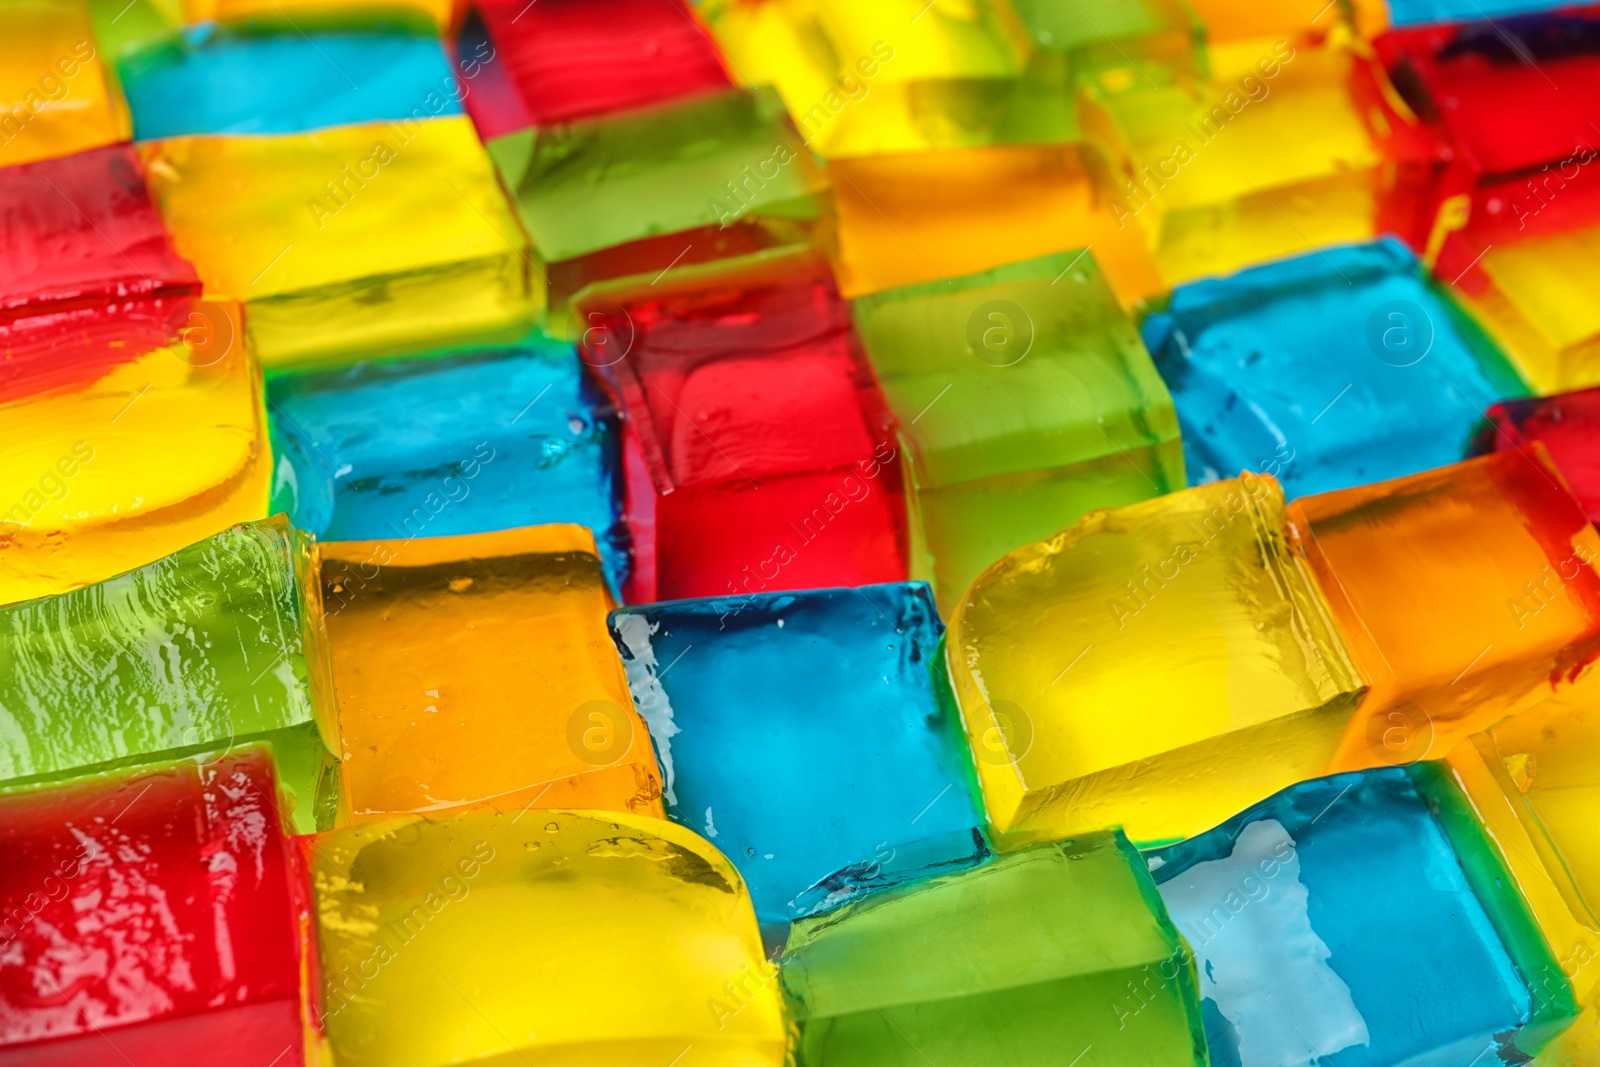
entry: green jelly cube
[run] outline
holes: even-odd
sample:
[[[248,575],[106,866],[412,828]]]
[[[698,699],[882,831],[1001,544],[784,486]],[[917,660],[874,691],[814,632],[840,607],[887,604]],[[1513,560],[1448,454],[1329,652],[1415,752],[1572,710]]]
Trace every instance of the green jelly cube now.
[[[1080,0],[1071,4],[1052,0],[1013,0],[1012,5],[1032,47],[1027,77],[1038,84],[1059,87],[1070,100],[1073,86],[1090,83],[1109,93],[1135,87],[1171,84],[1205,75],[1204,29],[1193,11],[1181,0]]]
[[[973,868],[875,894],[834,912],[795,923],[782,964],[780,978],[799,1032],[797,1058],[801,1067],[923,1067],[928,1063],[983,1067],[1066,1067],[1092,1048],[1091,1062],[1131,1067],[1171,1067],[1208,1061],[1192,954],[1175,929],[1140,856],[1120,833],[1099,832],[1061,843],[1036,846]]]
[[[331,825],[337,806],[337,736],[316,561],[311,539],[277,517],[232,527],[153,563],[91,586],[0,608],[0,791],[24,788],[128,766],[225,751],[257,741],[271,746],[280,781],[291,797],[295,828],[303,833]]]
[[[656,277],[672,268],[830,240],[831,207],[826,178],[771,87],[708,94],[668,104],[547,127],[523,130],[488,141],[488,150],[546,269],[549,329],[564,335],[569,298],[591,284],[640,275]]]
[[[1122,506],[1184,488],[1183,456],[1173,403],[1136,331],[1087,250],[1041,257],[968,276],[885,291],[852,301],[855,323],[908,446],[920,535],[912,571],[933,584],[941,609],[948,613],[974,578],[1008,551],[1053,535],[1094,508]]]

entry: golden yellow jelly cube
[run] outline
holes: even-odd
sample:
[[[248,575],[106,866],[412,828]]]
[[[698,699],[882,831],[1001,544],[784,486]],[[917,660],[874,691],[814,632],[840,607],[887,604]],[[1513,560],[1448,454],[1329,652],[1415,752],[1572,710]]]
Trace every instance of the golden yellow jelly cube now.
[[[404,818],[320,834],[310,848],[322,981],[322,1019],[339,1067],[439,1067],[469,1063],[500,1067],[779,1067],[785,1060],[785,1031],[774,967],[764,957],[752,903],[736,869],[707,842],[677,824],[629,814],[479,808],[440,818]]]
[[[8,0],[3,9],[5,40],[0,46],[0,166],[10,166],[69,154],[126,140],[132,135],[128,109],[110,67],[100,59],[85,0]]]
[[[294,30],[298,27],[319,28],[373,24],[444,29],[450,25],[453,8],[452,0],[175,0],[181,4],[185,20],[190,23],[243,21]]]
[[[1600,901],[1600,833],[1594,817],[1600,798],[1600,674],[1593,671],[1539,705],[1455,747],[1443,763],[1449,775],[1461,789],[1503,859],[1582,1010],[1578,1020],[1533,1061],[1542,1067],[1579,1067],[1600,1061],[1600,921],[1595,904]]]
[[[1527,238],[1514,244],[1490,246],[1478,264],[1487,281],[1456,290],[1493,336],[1513,358],[1526,379],[1540,392],[1562,391],[1600,383],[1600,310],[1591,296],[1600,279],[1595,263],[1600,250],[1600,227],[1587,227],[1564,233]]]
[[[1477,755],[1488,763],[1525,824],[1530,828],[1545,863],[1571,877],[1567,888],[1571,909],[1600,931],[1600,826],[1594,815],[1600,808],[1600,673],[1592,669],[1576,683],[1552,695],[1534,707],[1472,738]],[[1600,985],[1599,966],[1589,985]]]
[[[352,126],[287,136],[186,136],[142,144],[153,196],[181,254],[193,263],[210,291],[245,302],[248,332],[262,364],[270,368],[346,360],[360,355],[427,348],[470,339],[513,339],[525,331],[534,313],[527,242],[499,186],[491,163],[467,117],[449,117]]]
[[[323,543],[322,580],[335,690],[345,748],[342,766],[344,794],[357,822],[402,813],[431,812],[492,799],[515,808],[583,807],[662,816],[660,779],[649,735],[633,707],[622,664],[606,626],[608,595],[592,533],[580,526],[550,525],[471,535]]]
[[[829,169],[837,205],[839,285],[848,298],[921,282],[940,281],[1066,250],[1090,248],[1120,302],[1127,307],[1155,294],[1163,287],[1142,233],[1136,225],[1118,225],[1111,203],[1093,177],[1095,163],[1082,147],[1071,145],[1003,146],[831,161]]]
[[[1066,140],[1075,137],[1075,123],[1057,107],[1042,106],[1020,81],[1028,51],[1026,33],[1009,8],[991,0],[883,0],[868,5],[849,0],[714,0],[702,9],[732,70],[747,84],[774,84],[806,142],[828,159],[1001,143]]]
[[[1116,226],[1142,228],[1168,285],[1302,252],[1327,244],[1368,239],[1375,235],[1380,156],[1346,83],[1356,56],[1341,48],[1313,48],[1281,41],[1266,46],[1243,73],[1190,86],[1138,87],[1117,95],[1092,95],[1085,110],[1085,132],[1112,162],[1108,194]]]
[[[956,610],[946,653],[991,822],[1001,848],[1118,825],[1144,847],[1178,840],[1202,831],[1288,785],[1323,773],[1362,690],[1348,647],[1304,568],[1284,540],[1282,492],[1274,478],[1247,475],[1127,506],[1092,513],[1053,538],[1012,552],[979,577]]]
[[[1331,39],[1336,45],[1350,42],[1353,30],[1369,40],[1385,29],[1389,18],[1383,0],[1345,0],[1333,4],[1322,0],[1282,0],[1267,5],[1253,0],[1189,0],[1189,6],[1205,29],[1208,58],[1213,74],[1231,76],[1244,73],[1258,55],[1280,42],[1319,48]]]
[[[248,352],[236,304],[182,299],[156,305],[171,318],[134,316],[85,328],[79,351],[20,355],[52,363],[54,386],[44,392],[0,393],[0,603],[11,603],[98,582],[156,560],[233,524],[265,517],[271,476],[260,374]],[[79,372],[62,378],[63,366]]]

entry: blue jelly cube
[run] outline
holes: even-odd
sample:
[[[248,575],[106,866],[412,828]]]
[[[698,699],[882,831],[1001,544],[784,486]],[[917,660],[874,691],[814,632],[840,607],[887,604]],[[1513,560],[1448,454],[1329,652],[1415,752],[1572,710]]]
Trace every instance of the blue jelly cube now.
[[[1293,786],[1196,839],[1145,854],[1170,915],[1196,956],[1212,1067],[1370,1067],[1522,1063],[1575,1017],[1571,988],[1460,792],[1431,764],[1334,776]]]
[[[295,526],[332,540],[396,539],[485,532],[544,523],[577,523],[593,530],[614,589],[625,579],[629,545],[620,512],[620,443],[616,413],[588,377],[572,345],[535,335],[511,349],[445,354],[428,358],[365,362],[341,369],[274,373],[267,381],[269,423],[275,460],[272,510],[286,512]]]
[[[393,33],[206,34],[201,37],[175,40],[142,50],[118,62],[118,69],[131,113],[136,141],[190,134],[298,133],[345,124],[420,119],[461,113],[463,93],[438,37]]]
[[[1536,13],[1567,6],[1562,0],[1388,0],[1390,23],[1396,27],[1439,22],[1474,22]]]
[[[775,925],[834,907],[870,890],[974,863],[987,856],[970,760],[943,672],[939,641],[943,630],[927,585],[911,583],[676,601],[621,609],[611,615],[612,634],[622,653],[635,703],[649,726],[662,767],[668,816],[711,839],[739,867],[751,890],[761,923]]]
[[[1326,249],[1176,288],[1166,309],[1147,318],[1143,337],[1175,400],[1192,484],[1235,476],[1242,470],[1278,476],[1290,496],[1330,491],[1398,477],[1463,459],[1482,411],[1497,398],[1526,392],[1499,352],[1426,275],[1412,253],[1395,240]]]

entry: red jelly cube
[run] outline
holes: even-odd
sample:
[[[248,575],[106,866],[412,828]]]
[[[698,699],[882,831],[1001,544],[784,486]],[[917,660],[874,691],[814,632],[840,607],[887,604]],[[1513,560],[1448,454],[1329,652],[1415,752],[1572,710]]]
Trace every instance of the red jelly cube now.
[[[188,324],[202,287],[194,268],[177,254],[147,192],[142,164],[130,146],[104,147],[66,157],[0,169],[0,401],[95,380],[117,362],[136,358],[165,343]]]
[[[906,517],[892,421],[827,265],[815,256],[794,253],[753,265],[727,265],[682,272],[680,279],[612,289],[580,300],[584,357],[600,374],[624,411],[628,519],[637,558],[629,602],[900,581],[906,577]]]
[[[1587,165],[1596,158],[1600,137],[1590,120],[1600,112],[1600,5],[1479,22],[1434,24],[1395,30],[1381,35],[1373,44],[1411,114],[1402,117],[1420,137],[1394,155],[1432,158],[1422,181],[1430,186],[1424,197],[1438,217],[1433,228],[1406,236],[1423,251],[1439,253],[1438,270],[1448,278],[1468,269],[1487,246],[1540,232],[1556,232],[1600,218],[1600,173]]]
[[[1581,504],[1590,523],[1600,519],[1600,387],[1551,396],[1507,401],[1494,405],[1487,413],[1491,428],[1482,436],[1482,450],[1504,451],[1521,447],[1537,441],[1544,444],[1559,471]]]
[[[0,797],[0,1053],[0,1061],[40,1067],[188,1067],[225,1060],[281,1067],[304,1064],[306,1035],[301,988],[301,942],[307,897],[282,829],[270,756],[250,749],[207,766],[197,762]]]
[[[661,103],[696,93],[727,88],[731,83],[711,39],[683,0],[480,0],[480,9],[500,61],[504,62],[534,125],[544,126],[606,113]]]
[[[101,148],[57,159],[0,169],[0,314],[6,317],[145,297],[199,294],[200,284],[194,268],[177,254],[147,192],[143,168],[135,151],[128,145]]]

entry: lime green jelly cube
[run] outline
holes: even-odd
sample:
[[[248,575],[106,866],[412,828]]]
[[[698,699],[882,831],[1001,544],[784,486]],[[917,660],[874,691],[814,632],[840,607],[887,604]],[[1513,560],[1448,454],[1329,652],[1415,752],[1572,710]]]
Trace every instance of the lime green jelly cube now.
[[[272,748],[282,783],[293,799],[293,823],[304,833],[330,822],[337,806],[336,737],[315,558],[310,540],[280,516],[233,527],[145,566],[88,587],[0,608],[0,791],[262,742]]]
[[[1092,255],[1085,250],[1042,257],[963,277],[885,291],[852,302],[858,330],[909,448],[922,538],[913,570],[934,584],[942,611],[948,612],[977,574],[1012,549],[1051,536],[1094,508],[1127,505],[1184,487],[1184,471],[1178,425],[1171,398],[1133,326],[1116,301]]]
[[[1119,833],[1097,833],[1002,856],[989,864],[876,894],[827,915],[801,921],[793,928],[780,973],[798,1033],[797,1061],[803,1067],[924,1067],[929,1062],[967,1067],[1064,1067],[1092,1048],[1084,1062],[1156,1067],[1207,1063],[1193,956],[1176,931],[1138,854]]]

